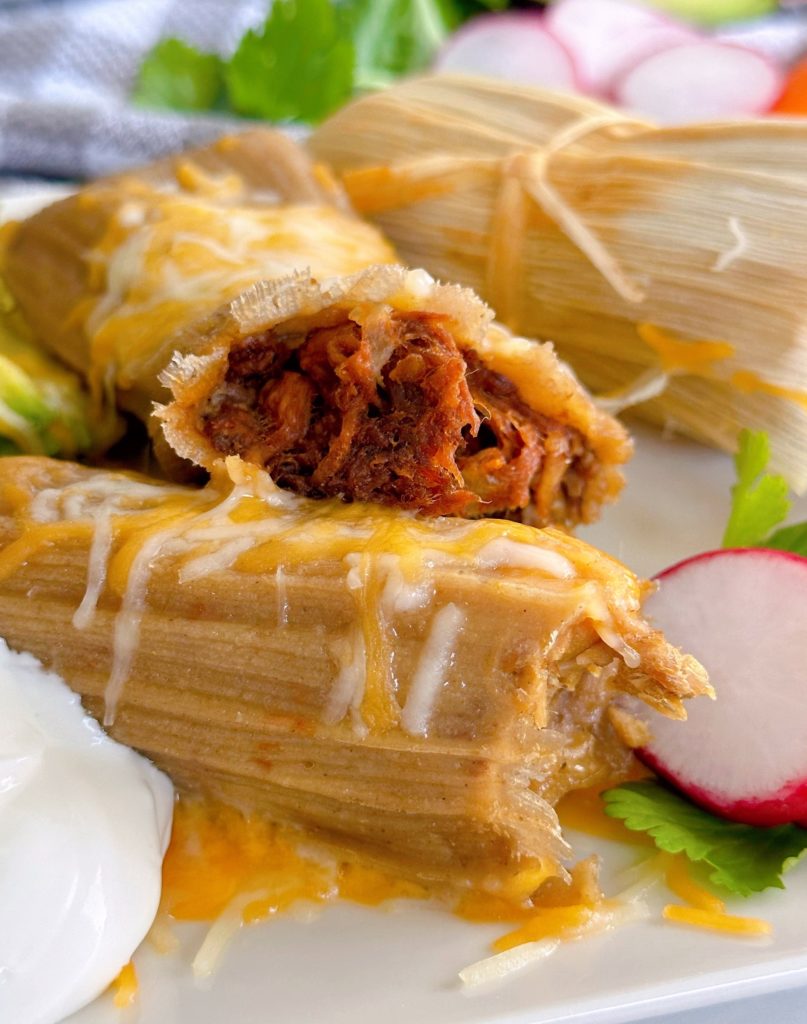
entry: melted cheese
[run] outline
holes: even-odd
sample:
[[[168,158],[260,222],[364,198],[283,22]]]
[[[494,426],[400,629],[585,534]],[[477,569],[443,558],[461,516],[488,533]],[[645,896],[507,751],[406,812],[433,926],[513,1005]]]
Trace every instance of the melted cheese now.
[[[736,371],[731,377],[729,381],[732,387],[744,394],[761,393],[793,402],[807,410],[807,391],[802,390],[766,381],[757,374],[751,371]]]
[[[349,853],[337,856],[328,849],[303,842],[301,834],[254,817],[247,817],[223,805],[181,800],[176,807],[172,837],[163,865],[162,912],[178,920],[214,921],[193,962],[194,973],[201,978],[211,974],[227,945],[243,924],[259,922],[300,904],[329,904],[339,897],[368,905],[401,898],[422,899],[429,895],[425,887],[369,865]]]
[[[603,639],[631,667],[638,667],[641,656],[624,640],[621,616],[637,610],[639,590],[628,571],[559,532],[492,520],[427,519],[392,509],[301,498],[276,487],[266,473],[233,457],[222,463],[206,488],[198,490],[148,483],[124,474],[90,474],[57,487],[8,490],[21,524],[20,535],[0,553],[0,576],[12,573],[44,547],[75,542],[90,546],[85,592],[73,620],[77,629],[91,624],[98,600],[121,599],[115,623],[114,661],[107,689],[106,724],[111,723],[135,657],[153,569],[167,561],[174,567],[179,585],[187,585],[216,573],[273,574],[276,582],[278,626],[285,625],[291,613],[285,579],[300,567],[344,565],[345,586],[355,605],[355,621],[334,653],[334,686],[323,717],[333,725],[349,717],[357,734],[381,733],[400,726],[414,735],[424,735],[436,707],[462,628],[463,609],[438,601],[437,584],[443,572],[465,572],[470,564],[480,576],[502,574],[528,580],[538,601],[541,588],[552,598],[573,587],[580,619],[588,618]],[[433,605],[432,624],[402,709],[395,663],[397,621]]]
[[[714,364],[727,359],[735,354],[734,346],[724,341],[677,338],[667,331],[656,325],[648,323],[639,323],[636,328],[641,339],[658,355],[663,372],[674,375],[692,375],[704,377],[714,377]]]
[[[116,1008],[122,1009],[132,1006],[136,1000],[138,989],[138,980],[134,963],[130,960],[122,969],[112,985],[113,995],[113,1001]]]
[[[464,621],[464,614],[456,605],[449,603],[434,614],[428,635],[421,651],[401,718],[402,728],[411,735],[427,736],[430,719],[433,713],[439,688],[444,684]]]
[[[91,339],[93,387],[99,394],[106,371],[111,367],[118,387],[130,387],[162,343],[181,328],[210,312],[258,280],[285,277],[296,271],[305,271],[320,279],[353,273],[371,264],[394,262],[395,254],[375,229],[329,206],[300,205],[251,208],[228,205],[226,218],[221,216],[221,205],[208,179],[193,170],[193,178],[203,185],[194,196],[159,192],[139,183],[130,183],[131,198],[118,207],[96,249],[87,258],[95,271],[97,295],[75,312]]]
[[[550,576],[567,580],[574,578],[576,574],[575,569],[570,561],[556,552],[545,550],[512,540],[506,537],[500,537],[486,543],[477,554],[477,564],[484,568],[501,568],[532,569]]]

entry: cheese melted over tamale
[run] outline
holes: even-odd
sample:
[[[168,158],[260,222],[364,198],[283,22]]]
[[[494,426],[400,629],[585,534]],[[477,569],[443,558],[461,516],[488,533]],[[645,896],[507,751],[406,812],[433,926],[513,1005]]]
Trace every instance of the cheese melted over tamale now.
[[[335,725],[350,716],[356,734],[383,733],[396,727],[411,735],[427,735],[451,663],[462,640],[464,611],[440,596],[441,576],[447,572],[472,573],[495,593],[498,579],[529,585],[529,600],[543,609],[544,655],[549,658],[560,631],[582,620],[590,624],[606,648],[645,681],[640,647],[653,632],[638,616],[641,589],[635,577],[621,565],[555,529],[538,530],[520,523],[492,520],[427,519],[387,508],[301,498],[277,488],[265,473],[233,456],[222,462],[207,488],[195,490],[148,482],[128,474],[100,472],[65,466],[60,484],[37,490],[7,486],[4,493],[20,525],[19,535],[0,552],[0,580],[5,579],[42,548],[80,537],[90,544],[85,592],[72,622],[77,629],[88,627],[100,595],[107,589],[117,602],[113,663],[105,695],[105,723],[111,725],[138,646],[141,619],[147,607],[150,575],[163,559],[176,563],[180,586],[225,571],[275,576],[284,581],[327,561],[338,566],[356,612],[333,652],[335,675],[331,695],[322,711],[323,720]],[[411,611],[428,612],[428,629],[422,640],[422,654],[408,680],[401,679],[395,657],[395,633]],[[580,659],[581,668],[600,673],[608,659],[599,648]],[[662,689],[644,695],[674,710],[679,706],[675,691],[662,697]],[[286,597],[278,590],[277,624],[282,627],[289,614]]]
[[[259,278],[274,279],[298,270],[321,279],[356,272],[369,264],[394,262],[395,253],[376,230],[330,206],[298,205],[262,208],[229,206],[223,212],[220,204],[197,196],[163,193],[136,182],[129,186],[129,198],[117,208],[96,248],[89,255],[91,278],[97,287],[74,312],[77,319],[84,321],[91,344],[91,380],[98,390],[112,366],[118,387],[125,389],[137,381],[162,341],[183,326],[231,298]],[[83,203],[105,202],[104,191],[84,193]]]

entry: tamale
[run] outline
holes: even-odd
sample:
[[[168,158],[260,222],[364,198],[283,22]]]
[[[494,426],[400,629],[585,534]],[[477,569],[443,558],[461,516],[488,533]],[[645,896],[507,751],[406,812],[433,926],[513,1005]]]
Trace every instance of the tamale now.
[[[807,124],[799,119],[717,123],[663,129],[587,99],[483,79],[438,76],[409,81],[355,101],[322,125],[310,138],[309,151],[339,172],[355,208],[381,227],[407,262],[476,289],[510,329],[554,342],[588,387],[607,396],[612,408],[635,402],[639,414],[731,451],[740,427],[763,429],[771,436],[774,466],[801,492],[807,485],[807,307],[804,300],[807,272]]]
[[[207,319],[172,337],[169,346],[189,355],[176,355],[163,377],[175,399],[159,411],[168,443],[179,455],[209,469],[224,455],[238,455],[267,469],[279,485],[313,497],[344,496],[437,514],[475,515],[521,513],[540,524],[590,522],[622,486],[620,467],[631,451],[627,435],[617,422],[597,408],[550,347],[518,338],[492,321],[492,312],[467,290],[435,283],[425,272],[384,265],[321,285],[305,278],[259,283]]]
[[[618,778],[631,755],[619,736],[629,733],[623,695],[637,696],[668,714],[682,716],[682,699],[710,691],[702,666],[666,643],[640,616],[643,585],[623,566],[562,532],[498,520],[427,519],[398,510],[301,498],[277,489],[266,474],[230,456],[201,491],[37,457],[0,459],[0,631],[12,647],[28,650],[61,674],[119,739],[151,756],[182,787],[296,826],[415,876],[490,885],[537,864],[561,872],[566,851],[552,806],[569,789]]]
[[[351,273],[369,265],[394,261],[395,253],[377,230],[354,217],[327,174],[309,161],[293,143],[274,132],[264,131],[220,140],[214,146],[122,176],[96,182],[17,225],[6,226],[0,269],[22,312],[42,344],[88,378],[97,396],[115,396],[122,407],[146,421],[153,401],[164,396],[156,376],[165,364],[154,366],[154,356],[177,329],[210,311],[255,281],[305,271],[318,278]],[[260,167],[261,188],[254,181]]]
[[[464,300],[469,314],[458,319],[441,299],[432,310],[430,284],[394,303],[403,286],[403,270],[384,270],[395,256],[378,231],[330,204],[244,206],[242,178],[236,178],[237,198],[185,157],[171,171],[184,182],[193,166],[202,177],[204,196],[167,189],[164,167],[96,184],[21,224],[7,244],[5,275],[38,335],[64,359],[87,374],[97,393],[114,390],[121,405],[147,421],[162,467],[173,477],[185,472],[175,453],[206,467],[223,454],[236,454],[267,467],[282,485],[309,495],[381,500],[435,514],[523,514],[537,524],[590,522],[619,491],[630,446],[624,429],[595,407],[550,348],[510,337],[470,295]],[[170,447],[150,418],[153,403],[169,396],[159,377],[175,353],[188,357],[182,369],[163,379],[184,383],[182,402],[194,403],[195,422],[168,420]],[[217,144],[216,160],[248,156],[249,167],[272,166],[276,134],[256,132]],[[214,407],[202,390],[212,374],[191,381],[202,366],[224,368],[216,359],[229,344],[225,400]],[[373,265],[359,284],[349,275]]]

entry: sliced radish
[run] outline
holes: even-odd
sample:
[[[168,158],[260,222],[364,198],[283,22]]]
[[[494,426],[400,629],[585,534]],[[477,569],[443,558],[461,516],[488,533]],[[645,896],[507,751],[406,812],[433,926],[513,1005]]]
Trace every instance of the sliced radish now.
[[[658,12],[627,0],[561,0],[546,11],[546,26],[563,44],[572,56],[582,86],[589,92],[608,97],[616,80],[628,69],[649,55],[699,38],[695,31]]]
[[[707,669],[717,694],[715,701],[701,699],[688,704],[688,721],[672,721],[654,712],[640,712],[649,724],[654,739],[639,754],[643,761],[701,805],[727,818],[756,825],[772,825],[790,822],[807,823],[807,559],[786,552],[758,549],[728,549],[702,554],[672,567],[659,576],[659,589],[645,604],[646,613],[671,641],[696,656]]]
[[[665,124],[673,124],[756,115],[766,112],[773,106],[783,87],[784,75],[778,67],[760,54],[740,46],[710,41],[703,41],[678,46],[647,57],[626,73],[614,90],[616,99],[622,106]]]
[[[435,66],[438,70],[464,72],[508,80],[526,84],[568,90],[577,89],[577,77],[572,59],[562,44],[545,29],[542,15],[535,13],[519,12],[508,14],[482,15],[469,21],[449,39],[438,55]]]

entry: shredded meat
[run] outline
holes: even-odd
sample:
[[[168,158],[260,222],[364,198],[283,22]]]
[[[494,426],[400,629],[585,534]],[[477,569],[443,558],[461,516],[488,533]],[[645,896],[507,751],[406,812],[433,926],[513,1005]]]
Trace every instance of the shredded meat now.
[[[567,472],[572,465],[580,466],[589,454],[581,433],[540,414],[525,404],[513,382],[485,366],[475,351],[466,349],[463,354],[468,369],[467,376],[475,407],[483,420],[478,434],[469,438],[457,455],[457,463],[466,487],[478,497],[480,513],[490,509],[498,511],[519,510],[530,507],[537,522],[563,521],[571,517],[558,504],[567,504],[583,496],[581,488],[576,495],[566,493],[563,486]]]
[[[474,351],[460,351],[440,316],[423,313],[395,313],[364,329],[348,320],[291,337],[276,330],[246,338],[231,350],[225,381],[202,415],[201,428],[219,452],[241,456],[266,467],[279,486],[313,497],[337,496],[352,500],[381,502],[434,515],[516,514],[531,505],[534,522],[576,518],[569,507],[580,500],[588,453],[580,433],[534,412],[523,402],[514,383],[486,368]]]

